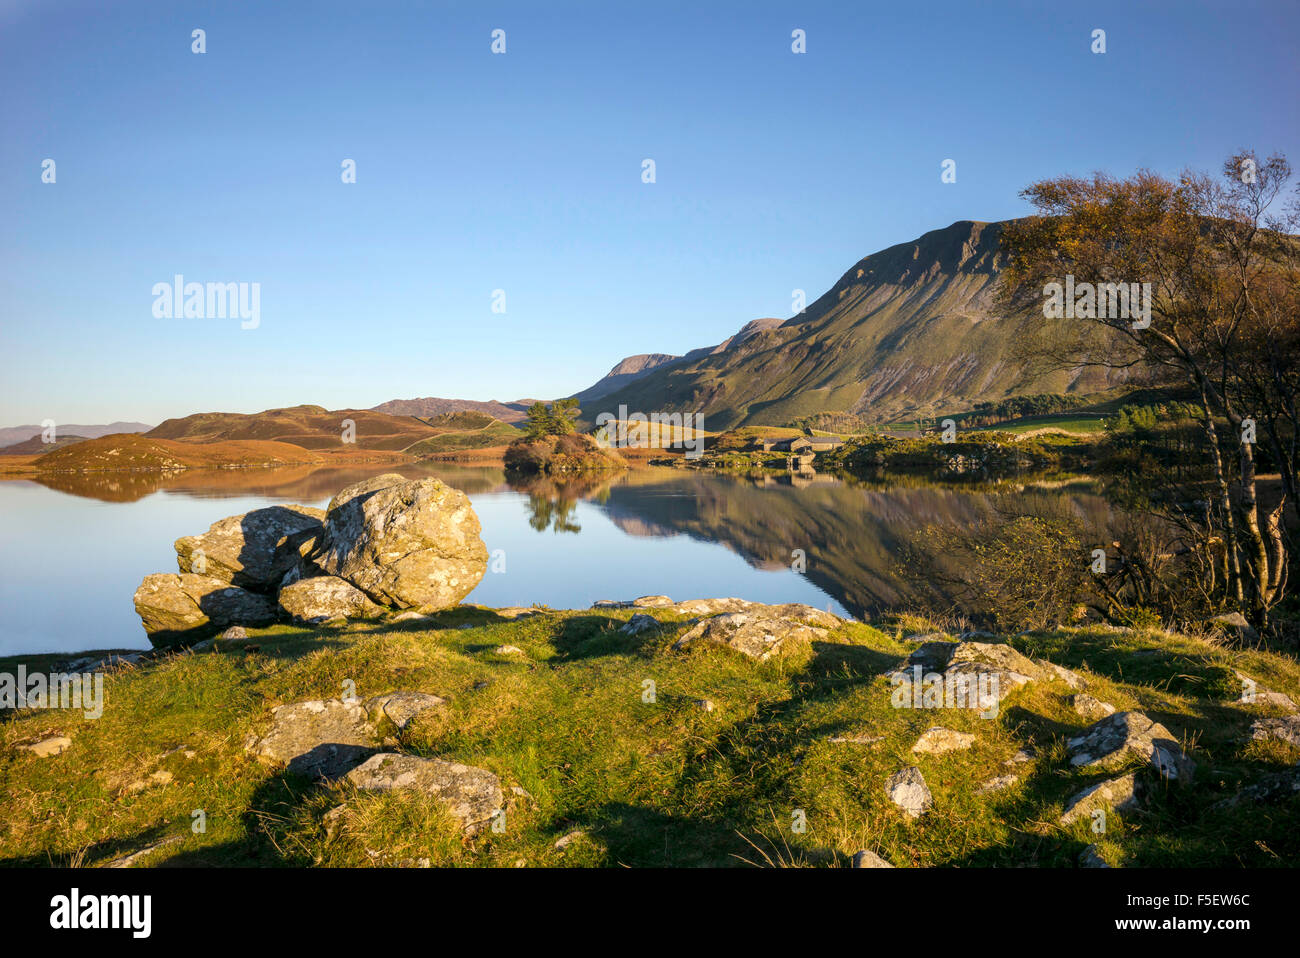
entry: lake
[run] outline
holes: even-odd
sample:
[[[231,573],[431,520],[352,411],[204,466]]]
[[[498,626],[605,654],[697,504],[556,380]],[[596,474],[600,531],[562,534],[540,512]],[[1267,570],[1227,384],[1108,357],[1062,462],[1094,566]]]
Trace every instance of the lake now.
[[[479,605],[587,608],[595,601],[664,593],[677,600],[731,596],[769,603],[800,602],[860,619],[891,610],[899,600],[898,551],[908,532],[928,522],[973,523],[990,514],[999,498],[1045,498],[1103,526],[1109,521],[1109,506],[1085,484],[1024,483],[995,492],[908,480],[882,484],[828,476],[736,476],[673,468],[636,469],[610,478],[557,484],[547,480],[509,481],[501,468],[421,464],[405,467],[312,467],[53,476],[0,483],[0,655],[150,647],[131,600],[145,574],[178,571],[172,543],[180,536],[202,532],[217,519],[273,504],[296,503],[322,507],[344,486],[379,472],[396,471],[410,478],[435,476],[470,495],[488,550],[504,552],[504,571],[488,573],[465,601]]]

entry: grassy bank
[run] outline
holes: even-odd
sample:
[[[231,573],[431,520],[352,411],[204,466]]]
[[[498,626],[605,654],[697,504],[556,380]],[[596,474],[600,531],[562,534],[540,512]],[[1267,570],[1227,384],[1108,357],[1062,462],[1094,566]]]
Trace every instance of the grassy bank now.
[[[103,865],[148,848],[138,864],[243,865],[732,866],[746,863],[843,864],[857,849],[872,849],[897,866],[1074,866],[1082,849],[1095,842],[1112,865],[1269,866],[1300,860],[1300,802],[1212,808],[1244,784],[1297,763],[1300,750],[1276,741],[1250,742],[1249,725],[1271,707],[1234,701],[1241,689],[1228,666],[1242,669],[1265,687],[1300,698],[1300,667],[1265,651],[1231,654],[1200,641],[1154,632],[1067,629],[1011,639],[1021,651],[1073,668],[1088,682],[1088,693],[1121,709],[1141,709],[1178,736],[1200,767],[1190,788],[1154,784],[1144,811],[1111,815],[1105,836],[1091,834],[1087,819],[1064,827],[1057,823],[1068,797],[1107,776],[1071,769],[1064,742],[1089,724],[1074,711],[1064,682],[1036,682],[1015,692],[992,720],[965,709],[895,709],[887,676],[914,646],[903,627],[849,624],[789,656],[763,663],[711,645],[673,650],[687,617],[652,609],[663,627],[632,636],[617,631],[636,610],[549,611],[516,620],[464,606],[427,620],[313,631],[279,625],[205,652],[177,654],[107,674],[103,717],[93,721],[69,710],[11,712],[0,727],[0,860],[9,865]],[[342,695],[348,680],[362,699],[392,690],[422,690],[449,700],[396,737],[399,750],[481,766],[497,774],[508,799],[506,829],[466,839],[438,807],[413,794],[361,795],[345,784],[321,786],[256,762],[242,747],[246,736],[265,730],[273,705]],[[885,796],[885,778],[910,764],[921,768],[934,795],[934,811],[910,821]],[[915,755],[910,749],[934,724],[976,735],[973,748],[939,755]],[[63,753],[40,758],[17,746],[58,733],[73,740]],[[352,813],[332,828],[325,814],[345,801]],[[27,671],[57,667],[55,657],[26,657]],[[980,791],[985,782],[1012,773],[1016,781],[996,791]],[[1028,763],[1005,764],[1023,748],[1035,754]],[[195,834],[190,823],[201,808],[207,831]],[[806,831],[791,830],[797,809],[806,815]],[[655,702],[644,701],[647,679],[655,682]]]

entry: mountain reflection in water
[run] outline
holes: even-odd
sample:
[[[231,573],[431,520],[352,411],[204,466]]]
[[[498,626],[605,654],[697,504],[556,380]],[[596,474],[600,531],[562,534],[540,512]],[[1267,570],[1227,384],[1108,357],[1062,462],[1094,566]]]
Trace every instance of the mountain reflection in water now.
[[[1102,529],[1113,519],[1107,501],[1085,483],[947,487],[912,478],[873,482],[823,475],[731,475],[687,469],[653,468],[562,481],[508,477],[500,467],[421,463],[414,465],[193,470],[183,472],[70,474],[0,482],[0,506],[8,519],[0,533],[0,654],[148,646],[130,601],[143,574],[177,569],[171,543],[228,515],[287,501],[323,507],[343,486],[382,472],[441,479],[469,494],[483,524],[485,543],[505,554],[507,574],[488,573],[466,601],[486,605],[544,604],[556,608],[587,607],[597,599],[664,593],[678,599],[726,596],[773,602],[800,601],[866,618],[908,607],[898,558],[911,533],[931,522],[966,528],[1007,509],[1033,511],[1040,503]],[[98,543],[94,563],[77,562],[78,543]],[[803,574],[791,570],[796,549],[807,558]]]

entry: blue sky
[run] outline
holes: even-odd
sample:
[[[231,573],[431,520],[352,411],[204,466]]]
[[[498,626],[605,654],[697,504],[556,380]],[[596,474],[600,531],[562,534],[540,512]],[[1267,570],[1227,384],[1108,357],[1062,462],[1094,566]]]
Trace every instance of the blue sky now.
[[[247,412],[307,402],[338,409],[421,395],[498,400],[566,394],[589,385],[625,354],[681,351],[718,342],[755,317],[790,315],[792,289],[805,289],[811,302],[860,257],[960,219],[1003,219],[1028,211],[1016,193],[1034,179],[1070,172],[1215,169],[1233,149],[1283,150],[1300,166],[1299,3],[1176,2],[676,3],[77,3],[0,0],[0,424],[161,419],[206,410]],[[155,318],[151,288],[180,272],[188,281],[261,283],[260,326],[243,330],[238,320]],[[1106,54],[1090,52],[1092,29],[1106,30]],[[957,183],[941,183],[941,161],[956,160]],[[207,53],[191,53],[192,29],[205,29]],[[506,30],[506,54],[492,55],[490,33]],[[356,160],[357,183],[341,183],[342,160]],[[807,53],[791,53],[793,29],[806,30]],[[43,159],[56,160],[56,183],[41,183]],[[644,158],[656,161],[656,183],[641,182]],[[505,314],[491,311],[495,289],[505,290]]]

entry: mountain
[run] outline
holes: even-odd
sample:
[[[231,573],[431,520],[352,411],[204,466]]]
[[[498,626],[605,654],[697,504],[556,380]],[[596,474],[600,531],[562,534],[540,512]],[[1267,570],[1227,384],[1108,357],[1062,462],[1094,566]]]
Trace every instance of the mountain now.
[[[1016,357],[1016,343],[1030,336],[1043,336],[1047,325],[1073,321],[1044,319],[1041,314],[1003,315],[996,305],[996,290],[1007,257],[1000,245],[1003,223],[961,221],[863,258],[801,314],[774,325],[765,325],[716,347],[650,368],[594,397],[610,410],[620,404],[639,412],[672,411],[704,413],[707,430],[719,430],[741,425],[780,425],[817,412],[851,412],[878,423],[965,409],[982,400],[994,401],[1021,393],[1096,393],[1125,381],[1123,373],[1090,367],[1027,377]],[[594,410],[584,409],[584,419],[594,419]]]
[[[754,335],[781,325],[783,321],[775,318],[763,318],[749,322],[734,335],[716,346],[700,348],[681,355],[656,353],[642,354],[626,357],[613,367],[605,377],[586,389],[573,395],[582,403],[592,401],[608,395],[655,370],[674,364],[690,362],[723,352],[734,345],[738,345]]]
[[[505,423],[516,423],[524,421],[527,408],[537,400],[522,399],[511,402],[457,400],[428,397],[415,399],[389,401],[374,407],[369,411],[396,416],[409,416],[429,418],[446,414],[466,411],[483,413]]]
[[[57,440],[61,440],[66,436],[76,436],[84,439],[97,438],[110,434],[123,433],[142,433],[152,429],[150,425],[138,422],[116,422],[108,424],[94,425],[57,423],[55,435]],[[37,425],[21,425],[13,427],[0,427],[0,447],[10,446],[37,437],[38,443],[44,427]]]
[[[261,440],[287,443],[308,449],[345,449],[343,438],[345,421],[352,422],[356,449],[398,451],[441,432],[414,417],[390,415],[369,410],[329,410],[311,404],[293,407],[267,410],[257,414],[203,413],[167,420],[146,434],[150,438],[192,443],[211,443],[238,440]]]

